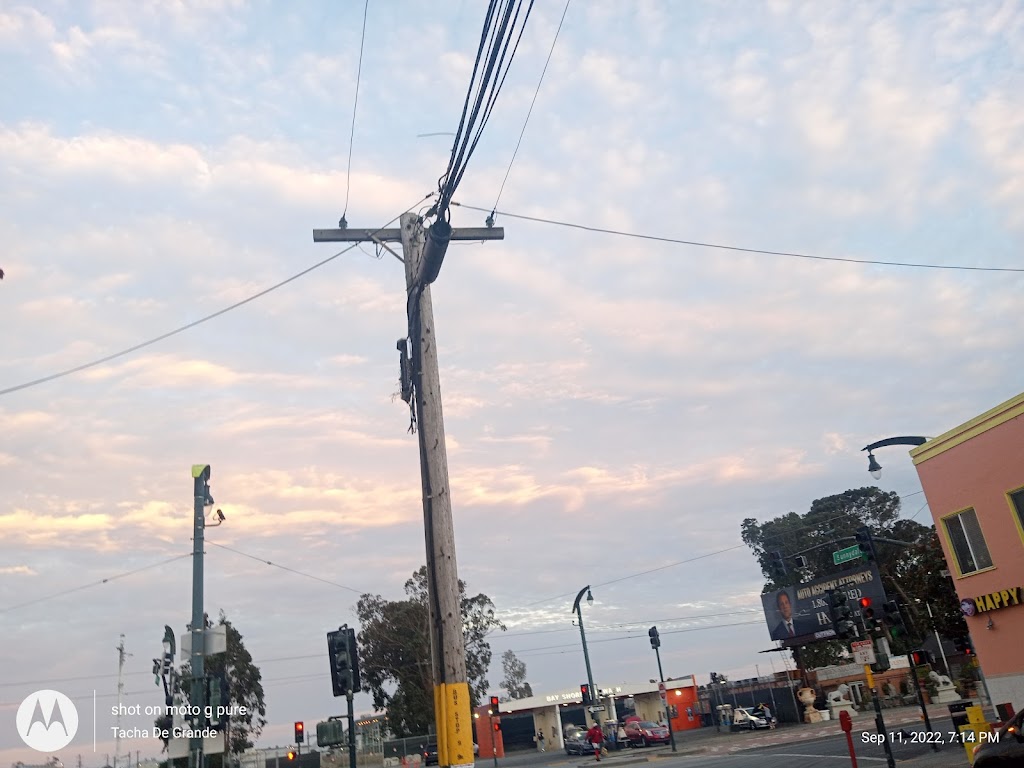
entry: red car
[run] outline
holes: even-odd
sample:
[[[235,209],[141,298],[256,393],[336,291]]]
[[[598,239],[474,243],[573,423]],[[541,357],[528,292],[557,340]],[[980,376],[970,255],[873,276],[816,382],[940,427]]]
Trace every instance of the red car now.
[[[631,746],[647,746],[653,744],[667,744],[671,740],[667,726],[660,725],[651,721],[640,720],[639,718],[630,718],[624,725],[627,738]]]

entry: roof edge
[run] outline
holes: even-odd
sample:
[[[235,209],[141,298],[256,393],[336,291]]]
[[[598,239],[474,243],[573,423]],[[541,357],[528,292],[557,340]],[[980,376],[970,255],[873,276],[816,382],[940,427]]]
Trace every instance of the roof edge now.
[[[1020,394],[919,446],[909,452],[915,466],[1017,417],[1024,415],[1024,393]]]

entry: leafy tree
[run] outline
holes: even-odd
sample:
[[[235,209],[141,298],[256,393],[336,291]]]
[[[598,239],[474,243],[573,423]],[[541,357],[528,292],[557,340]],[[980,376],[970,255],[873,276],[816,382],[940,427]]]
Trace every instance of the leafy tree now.
[[[749,517],[741,523],[742,539],[754,553],[766,578],[764,593],[808,579],[793,566],[793,554],[802,553],[807,559],[810,579],[834,573],[832,553],[838,546],[837,539],[844,536],[852,536],[859,527],[867,525],[873,534],[888,537],[898,519],[900,504],[897,494],[872,487],[850,490],[812,502],[810,510],[802,515],[791,512],[762,524]],[[885,576],[886,565],[891,565],[890,546],[879,544],[879,567]],[[773,552],[781,554],[786,566],[784,574],[772,557]]]
[[[815,500],[806,514],[789,513],[763,523],[747,517],[741,524],[742,538],[757,558],[766,580],[763,593],[835,573],[832,551],[849,544],[838,539],[851,536],[862,526],[868,526],[872,536],[904,543],[896,544],[876,541],[877,564],[886,594],[907,606],[906,617],[918,627],[930,627],[924,603],[929,603],[947,633],[956,624],[954,612],[959,608],[949,579],[939,574],[946,566],[935,530],[910,520],[899,520],[900,502],[898,495],[871,486]],[[810,644],[799,651],[800,662],[806,668],[834,663],[845,654],[845,643],[833,640]],[[806,570],[797,571],[792,557],[801,552],[808,562]],[[904,643],[894,643],[893,652],[907,651]],[[920,642],[919,638],[908,638],[908,644]],[[774,556],[780,554],[786,571]]]
[[[407,600],[389,601],[378,595],[363,594],[357,604],[357,614],[362,628],[359,634],[360,667],[363,689],[372,695],[375,708],[386,709],[389,728],[399,737],[419,735],[430,732],[434,724],[433,680],[429,634],[429,616],[426,566],[422,566],[404,585]],[[492,601],[485,595],[467,596],[465,583],[460,580],[459,589],[471,706],[477,706],[490,686],[486,676],[492,657],[487,635],[494,629],[505,630],[505,626],[496,618]]]
[[[526,665],[516,655],[513,650],[506,650],[502,656],[502,664],[504,675],[501,685],[508,693],[510,699],[522,699],[533,695],[531,685],[525,680],[526,674]]]
[[[238,755],[254,746],[266,723],[266,709],[260,669],[253,663],[251,655],[245,646],[240,633],[221,610],[217,624],[226,627],[227,652],[205,657],[204,673],[212,677],[224,674],[228,682],[231,706],[238,709],[245,708],[245,714],[232,714],[228,727],[228,753]],[[183,700],[188,701],[191,694],[191,670],[189,664],[183,664],[179,686]],[[210,756],[211,768],[218,768],[217,756]],[[207,616],[206,627],[213,627]]]
[[[920,642],[933,631],[938,631],[941,636],[953,638],[967,636],[968,628],[960,609],[959,601],[951,577],[942,574],[949,569],[935,528],[926,528],[924,533],[919,536],[913,548],[908,551],[897,566],[895,582],[905,597],[905,617],[911,625],[913,642]]]

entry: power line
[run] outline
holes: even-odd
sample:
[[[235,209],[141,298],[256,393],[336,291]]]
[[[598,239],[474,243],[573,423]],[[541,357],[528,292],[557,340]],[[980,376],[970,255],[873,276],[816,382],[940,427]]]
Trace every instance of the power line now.
[[[242,300],[173,330],[120,351],[78,366],[0,390],[0,396],[5,395],[77,373],[127,355],[182,333],[247,304],[272,292],[327,264],[340,256],[357,247],[358,243],[354,243],[340,251],[281,281]],[[389,226],[402,215],[398,215],[377,230],[379,232]],[[432,192],[409,208],[414,208],[434,194]]]
[[[486,13],[472,72],[447,169],[438,182],[438,199],[428,216],[436,212],[440,218],[447,219],[449,203],[462,178],[490,117],[517,50],[535,1],[530,0],[520,25],[519,20],[524,0],[504,0],[500,9],[498,0],[491,0]],[[518,24],[519,30],[510,54],[509,46]]]
[[[544,65],[525,119],[514,151],[505,175],[500,187],[491,213],[492,217],[499,203],[505,185],[508,179],[519,150],[542,84],[569,7],[571,0],[566,0],[565,6]]]
[[[763,546],[772,546],[769,542],[792,542],[811,532],[815,532],[821,527],[836,520],[849,519],[849,514],[834,515],[829,518],[812,522],[805,522],[787,528],[782,532],[771,535],[763,536],[761,542]],[[923,489],[898,497],[900,501],[923,493]],[[770,525],[773,521],[767,521],[764,526]],[[763,533],[764,527],[759,524]],[[916,514],[908,519],[913,519]]]
[[[604,625],[588,625],[588,632],[601,631],[623,631],[617,628],[636,626],[655,623],[697,620],[707,618],[755,613],[760,612],[756,608],[751,608],[710,614],[701,614],[682,617],[651,619]],[[501,640],[512,637],[521,637],[531,635],[578,631],[575,626],[567,627],[517,632],[515,631],[491,635],[492,640]]]
[[[913,514],[915,515],[910,516],[909,520],[914,520],[920,513],[922,511],[928,506],[928,502],[927,501]]]
[[[701,631],[756,624],[764,624],[764,619],[754,621],[740,622],[725,624],[720,624],[682,629],[661,631],[661,635],[675,634],[687,632]],[[535,651],[543,651],[564,648],[571,648],[571,651],[560,651],[559,653],[577,652],[579,647],[575,642],[562,645],[557,645],[527,649],[513,650],[517,654],[528,654]],[[619,637],[609,638],[588,639],[587,645],[640,638],[647,638],[647,634],[630,634]],[[537,655],[549,655],[547,654],[533,654]]]
[[[147,570],[165,565],[175,561],[191,557],[193,553],[186,553],[159,562],[144,566],[93,582],[66,590],[37,598],[22,603],[0,608],[0,613],[4,613],[50,600],[97,586]]]
[[[365,590],[360,590],[292,568],[270,561],[265,558],[252,555],[222,544],[207,540],[206,543],[229,551],[264,564],[310,579],[353,592],[360,595],[367,594]]]
[[[357,69],[357,74],[351,124],[346,181],[346,188],[345,203],[340,225],[343,229],[349,201],[352,157],[354,141],[354,133],[361,75],[361,69],[363,56],[368,8],[369,0],[365,0],[360,47]]]
[[[930,263],[916,263],[824,256],[794,252],[788,252],[719,244],[617,230],[545,218],[492,210],[490,213],[526,221],[553,225],[601,234],[607,234],[644,240],[747,253],[780,256],[813,260],[872,265],[944,270],[953,270],[987,272],[1024,273],[1024,268],[934,264]],[[488,209],[455,202],[450,204],[468,209],[488,213]]]
[[[678,561],[643,571],[607,581],[590,585],[594,588],[616,583],[680,565],[689,563],[746,546],[742,543],[709,553]],[[525,604],[524,608],[548,602],[564,597],[573,595],[575,593],[570,592],[557,595]]]

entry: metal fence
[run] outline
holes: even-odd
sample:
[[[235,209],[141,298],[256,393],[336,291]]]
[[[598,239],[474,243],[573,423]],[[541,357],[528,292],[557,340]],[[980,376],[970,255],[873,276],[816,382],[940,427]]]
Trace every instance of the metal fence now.
[[[422,755],[428,744],[436,744],[436,736],[424,735],[383,741],[383,758],[386,765],[390,764],[389,759],[397,759],[400,763],[404,760],[405,764],[422,762]]]

